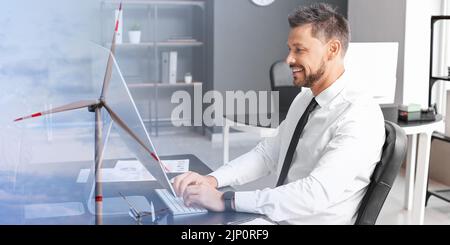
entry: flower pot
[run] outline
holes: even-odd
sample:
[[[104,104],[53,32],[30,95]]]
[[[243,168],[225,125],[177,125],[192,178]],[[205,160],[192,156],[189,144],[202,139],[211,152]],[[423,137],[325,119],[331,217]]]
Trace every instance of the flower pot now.
[[[141,33],[141,31],[130,31],[128,32],[129,38],[130,43],[135,44],[136,44],[140,43]]]

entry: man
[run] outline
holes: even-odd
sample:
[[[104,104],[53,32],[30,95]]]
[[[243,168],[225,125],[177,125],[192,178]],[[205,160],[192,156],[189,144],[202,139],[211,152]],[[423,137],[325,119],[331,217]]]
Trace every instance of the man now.
[[[292,69],[295,85],[306,88],[294,99],[285,121],[280,125],[278,135],[263,141],[251,151],[229,163],[207,176],[189,172],[174,179],[174,188],[178,195],[183,197],[186,205],[198,204],[214,211],[231,210],[263,214],[275,221],[284,221],[291,224],[353,224],[358,206],[370,181],[370,177],[381,156],[382,147],[385,139],[383,116],[379,107],[372,99],[351,90],[345,75],[344,58],[349,42],[349,29],[347,21],[328,5],[324,3],[296,9],[289,17],[291,29],[288,39],[289,54],[286,61]],[[279,176],[276,188],[245,192],[232,192],[222,193],[216,188],[231,185],[241,185],[267,175],[275,171]]]

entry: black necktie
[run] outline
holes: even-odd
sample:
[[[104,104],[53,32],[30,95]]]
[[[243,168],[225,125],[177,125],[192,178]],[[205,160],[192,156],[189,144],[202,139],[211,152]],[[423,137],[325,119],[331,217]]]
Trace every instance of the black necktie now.
[[[287,152],[284,161],[280,175],[277,183],[277,187],[283,184],[286,178],[292,162],[293,156],[297,147],[300,136],[303,130],[307,123],[310,114],[315,108],[318,105],[316,100],[313,98],[303,114],[300,119],[296,127],[293,135]]]

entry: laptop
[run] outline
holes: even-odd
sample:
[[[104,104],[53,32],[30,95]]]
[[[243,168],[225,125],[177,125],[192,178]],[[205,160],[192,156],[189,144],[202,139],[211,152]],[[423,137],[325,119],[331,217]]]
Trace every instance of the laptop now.
[[[132,133],[128,132],[114,124],[114,127],[127,147],[134,155],[147,169],[155,178],[163,189],[157,190],[156,192],[170,209],[174,215],[189,213],[195,213],[206,212],[206,209],[193,208],[193,209],[185,207],[181,198],[177,198],[171,182],[168,177],[164,166],[160,159],[156,149],[153,144],[138,110],[115,59],[113,59],[111,78],[107,97],[108,105],[122,120]],[[101,59],[93,59],[94,71],[103,71],[102,67],[104,67],[105,61]],[[98,46],[97,57],[108,57],[105,52],[109,54],[109,50],[102,47]],[[107,142],[111,129],[104,133],[105,150],[107,147]],[[133,137],[137,137],[145,147],[144,147]],[[106,126],[109,120],[104,119]]]

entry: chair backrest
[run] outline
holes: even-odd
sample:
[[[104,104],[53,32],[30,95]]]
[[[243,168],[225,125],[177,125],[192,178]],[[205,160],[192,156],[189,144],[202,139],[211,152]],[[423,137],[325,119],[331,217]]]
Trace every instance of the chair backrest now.
[[[287,113],[291,104],[297,95],[301,92],[301,88],[293,86],[293,80],[292,71],[289,66],[285,61],[278,61],[271,65],[270,71],[271,91],[279,91],[279,104],[275,103],[275,108],[279,108],[280,114]]]
[[[391,122],[385,120],[385,129],[386,139],[383,147],[381,159],[377,165],[371,177],[371,181],[363,198],[360,204],[355,225],[374,225],[391,188],[402,164],[405,158],[406,154],[407,139],[403,130],[397,125]]]

